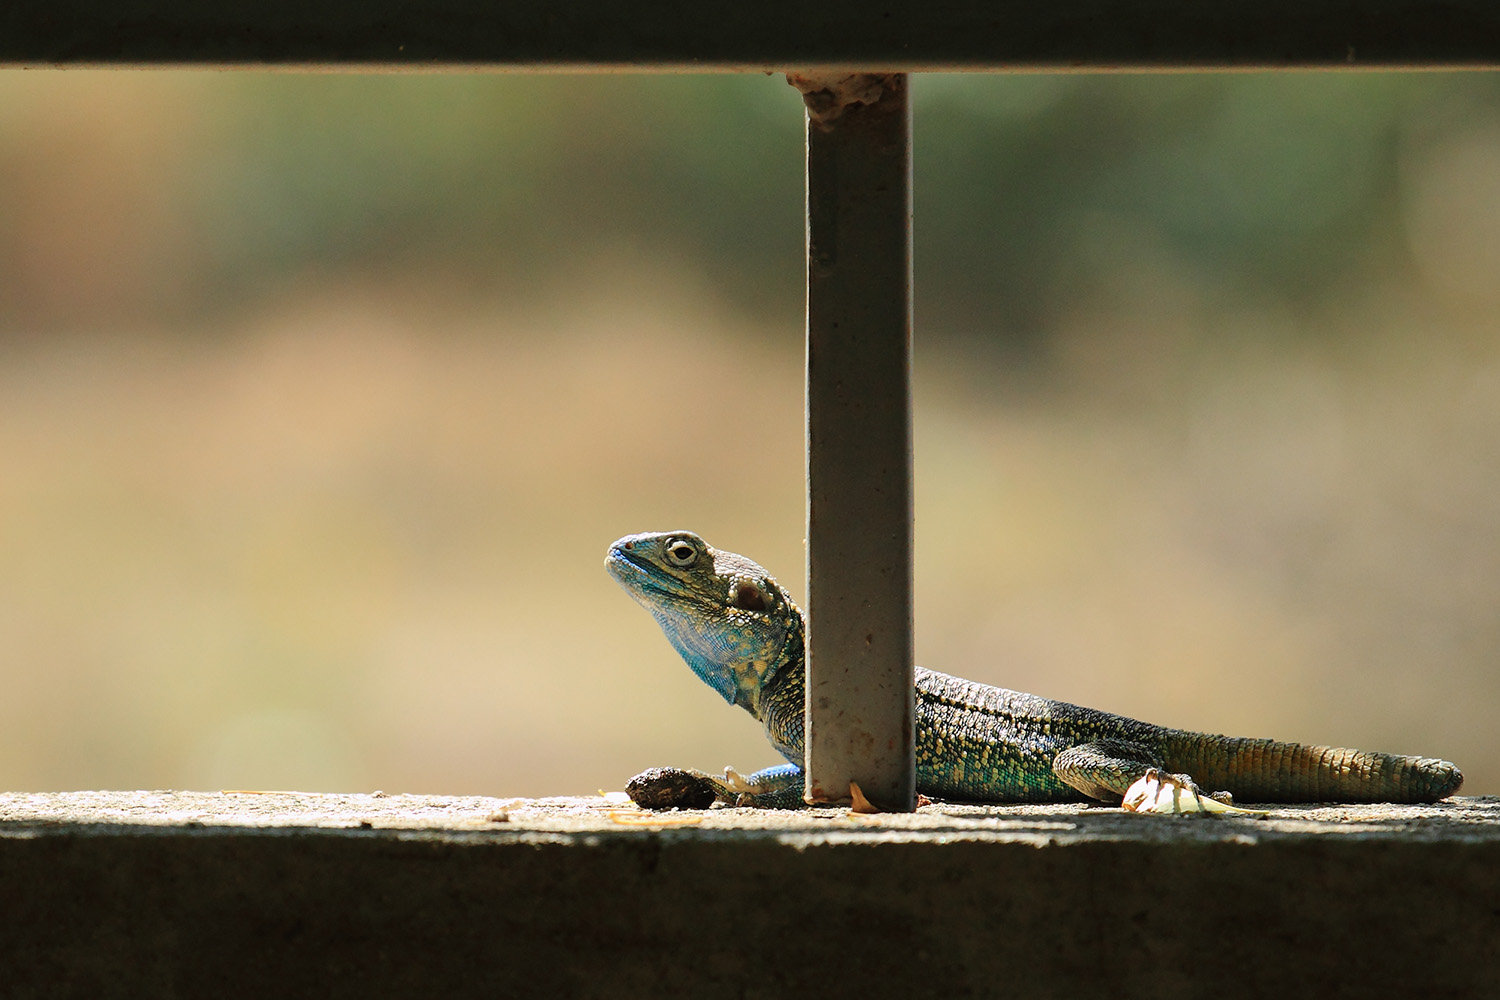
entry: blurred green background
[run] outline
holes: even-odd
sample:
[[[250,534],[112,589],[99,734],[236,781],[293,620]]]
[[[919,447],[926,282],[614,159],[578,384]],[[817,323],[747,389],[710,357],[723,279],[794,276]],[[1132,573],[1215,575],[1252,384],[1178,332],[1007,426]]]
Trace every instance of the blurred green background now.
[[[245,787],[540,795],[611,790],[649,764],[756,767],[776,761],[754,722],[698,682],[601,567],[606,544],[627,532],[686,527],[759,560],[801,592],[801,104],[780,77],[331,76],[15,71],[0,74],[0,788]],[[923,665],[1173,725],[1448,757],[1465,767],[1469,793],[1500,793],[1500,309],[1500,79],[1490,75],[923,76],[916,83],[918,656]]]

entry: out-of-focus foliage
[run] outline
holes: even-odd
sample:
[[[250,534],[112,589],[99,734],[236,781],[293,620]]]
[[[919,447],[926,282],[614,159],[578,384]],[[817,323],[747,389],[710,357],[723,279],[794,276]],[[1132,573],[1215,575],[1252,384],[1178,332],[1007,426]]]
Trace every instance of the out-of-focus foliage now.
[[[1427,105],[1446,98],[1455,81],[1419,77],[1306,75],[1250,77],[1236,75],[1114,78],[1049,76],[979,81],[950,77],[928,81],[921,120],[919,255],[927,310],[938,328],[959,327],[979,336],[1006,335],[1044,339],[1058,309],[1087,289],[1101,266],[1117,266],[1143,251],[1161,257],[1219,295],[1308,303],[1387,266],[1402,252],[1394,196],[1402,134]],[[1464,80],[1500,95],[1488,80]]]
[[[86,78],[64,81],[15,75],[0,81],[0,246],[0,261],[12,278],[0,290],[0,328],[64,327],[120,314],[122,302],[146,314],[197,313],[273,293],[289,282],[375,268],[421,269],[484,288],[521,288],[578,255],[646,252],[674,257],[757,302],[769,282],[778,297],[795,303],[801,278],[800,127],[796,92],[763,78],[170,75],[115,78],[118,93],[105,95]],[[73,150],[80,158],[59,176],[53,163]],[[81,185],[97,202],[76,204]]]
[[[144,314],[208,310],[266,293],[302,276],[376,267],[436,269],[481,287],[523,287],[580,252],[652,253],[683,263],[757,314],[787,319],[800,299],[800,125],[796,92],[762,77],[272,76],[173,74],[116,81],[118,93],[13,74],[0,86],[0,329],[66,326],[133,306]],[[918,307],[925,333],[1038,344],[1100,271],[1151,256],[1221,296],[1308,308],[1405,265],[1406,246],[1398,193],[1403,152],[1439,140],[1500,98],[1500,83],[1488,76],[1294,74],[1277,76],[959,76],[919,78],[916,89]],[[49,164],[71,149],[81,154],[61,175]],[[80,181],[94,200],[78,203]]]

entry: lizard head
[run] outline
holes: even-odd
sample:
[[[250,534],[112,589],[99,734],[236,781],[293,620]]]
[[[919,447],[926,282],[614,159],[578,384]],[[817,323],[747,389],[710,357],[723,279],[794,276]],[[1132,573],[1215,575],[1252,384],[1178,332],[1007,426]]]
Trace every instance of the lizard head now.
[[[677,531],[636,534],[619,539],[609,549],[605,567],[636,601],[653,614],[669,640],[694,672],[729,702],[741,705],[758,717],[761,690],[772,672],[802,652],[802,619],[800,611],[765,569],[741,555],[715,550],[693,532]]]

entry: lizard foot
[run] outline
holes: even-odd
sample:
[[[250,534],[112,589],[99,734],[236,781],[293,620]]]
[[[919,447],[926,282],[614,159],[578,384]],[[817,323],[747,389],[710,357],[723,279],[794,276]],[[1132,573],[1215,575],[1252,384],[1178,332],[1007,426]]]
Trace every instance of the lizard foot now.
[[[1206,815],[1232,813],[1258,815],[1258,811],[1239,808],[1229,803],[1227,794],[1210,795],[1199,789],[1189,776],[1169,774],[1152,767],[1126,791],[1121,807],[1128,811],[1150,813],[1165,813],[1183,815]]]
[[[678,768],[660,767],[649,769],[631,778],[626,784],[626,792],[637,806],[650,810],[681,809],[707,809],[717,800],[718,793],[711,778],[698,772]]]

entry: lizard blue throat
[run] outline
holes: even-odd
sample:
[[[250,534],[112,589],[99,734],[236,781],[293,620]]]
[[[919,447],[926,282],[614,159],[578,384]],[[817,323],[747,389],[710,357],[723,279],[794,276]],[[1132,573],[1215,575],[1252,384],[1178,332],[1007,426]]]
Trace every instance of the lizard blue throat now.
[[[1101,711],[969,681],[917,667],[915,672],[917,789],[929,798],[998,803],[1097,800],[1144,812],[1205,814],[1246,811],[1231,802],[1432,802],[1457,792],[1464,778],[1456,765],[1437,759],[1216,735],[1161,727]],[[743,776],[728,768],[722,777],[682,768],[652,768],[626,786],[635,802],[649,808],[702,807],[716,801],[745,806],[794,807],[802,804],[804,737],[804,624],[801,612],[767,570],[744,556],[715,549],[691,531],[669,531],[627,535],[610,546],[605,568],[656,620],[672,645],[701,681],[760,721],[772,746],[790,762]]]

